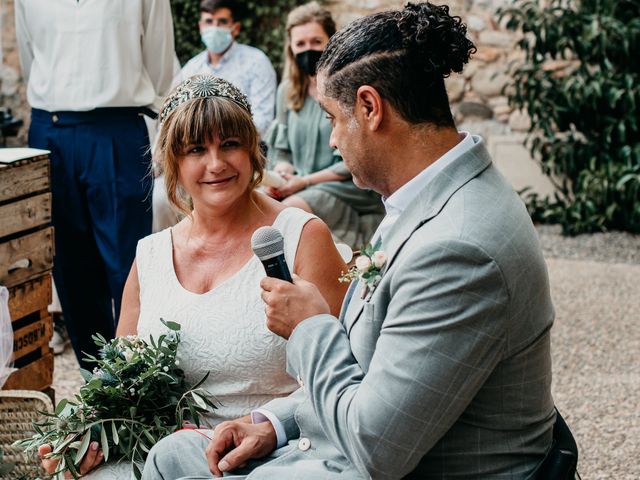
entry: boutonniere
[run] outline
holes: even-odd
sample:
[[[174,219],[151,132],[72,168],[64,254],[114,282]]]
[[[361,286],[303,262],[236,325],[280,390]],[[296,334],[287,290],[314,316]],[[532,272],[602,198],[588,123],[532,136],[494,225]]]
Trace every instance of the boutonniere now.
[[[355,259],[355,266],[351,267],[347,272],[342,274],[339,278],[339,282],[350,282],[355,279],[359,279],[364,284],[360,297],[364,299],[368,294],[372,294],[376,287],[382,279],[381,272],[387,261],[387,254],[382,250],[380,250],[381,242],[379,239],[374,246],[370,244],[361,249],[360,255]]]

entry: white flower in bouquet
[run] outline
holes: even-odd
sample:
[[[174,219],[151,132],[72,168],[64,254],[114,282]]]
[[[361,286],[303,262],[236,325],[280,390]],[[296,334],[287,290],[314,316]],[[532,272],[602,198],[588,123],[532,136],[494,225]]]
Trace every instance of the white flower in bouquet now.
[[[378,250],[373,253],[372,257],[372,261],[375,268],[380,269],[386,264],[387,258],[386,254],[384,251]]]
[[[364,273],[368,271],[372,264],[371,260],[369,257],[363,256],[359,256],[356,260],[355,265],[357,269],[359,272]]]

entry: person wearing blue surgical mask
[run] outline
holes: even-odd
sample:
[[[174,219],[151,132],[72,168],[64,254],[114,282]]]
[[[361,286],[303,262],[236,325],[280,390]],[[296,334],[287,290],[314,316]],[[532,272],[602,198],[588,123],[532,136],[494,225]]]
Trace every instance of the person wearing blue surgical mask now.
[[[241,21],[250,14],[243,2],[235,0],[201,0],[200,5],[200,18],[198,24],[201,40],[206,49],[188,61],[174,80],[175,85],[195,75],[208,74],[225,79],[238,87],[248,98],[252,108],[254,123],[262,137],[274,118],[274,113],[277,83],[276,73],[268,57],[259,49],[235,41],[241,29]]]
[[[230,47],[240,30],[240,23],[234,19],[232,11],[226,7],[222,7],[210,12],[202,11],[201,14],[199,24],[202,42],[206,47],[212,64],[219,64],[224,54]]]

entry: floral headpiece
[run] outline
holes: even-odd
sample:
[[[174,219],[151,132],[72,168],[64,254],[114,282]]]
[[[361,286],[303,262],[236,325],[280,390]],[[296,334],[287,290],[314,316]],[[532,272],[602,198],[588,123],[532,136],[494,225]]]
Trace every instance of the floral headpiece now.
[[[179,84],[165,101],[160,113],[160,123],[163,123],[175,109],[187,101],[198,98],[223,97],[228,98],[243,108],[251,115],[251,108],[248,99],[239,89],[229,82],[221,78],[210,75],[202,74],[204,75],[195,75]]]

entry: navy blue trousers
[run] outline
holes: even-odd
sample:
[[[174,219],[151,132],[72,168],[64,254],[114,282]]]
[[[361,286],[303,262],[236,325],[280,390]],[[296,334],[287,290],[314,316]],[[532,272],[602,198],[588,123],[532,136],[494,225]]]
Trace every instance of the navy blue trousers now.
[[[77,357],[84,369],[93,366],[82,361],[82,351],[96,356],[97,349],[90,336],[98,332],[108,339],[113,338],[120,309],[123,287],[134,259],[137,240],[151,233],[151,196],[152,180],[149,173],[150,161],[148,132],[144,120],[137,110],[132,108],[110,108],[84,112],[48,112],[33,108],[29,137],[30,147],[50,150],[52,190],[52,219],[55,232],[55,253],[53,274],[68,332]]]

